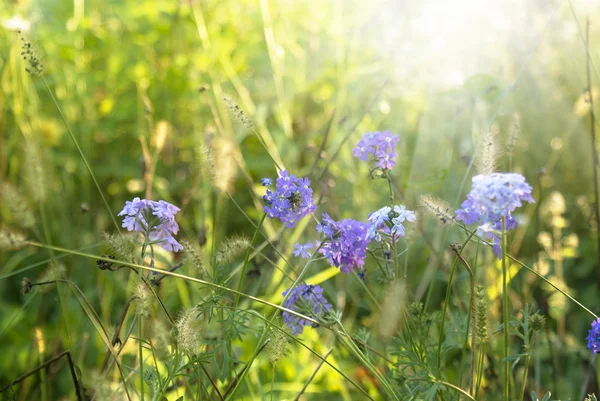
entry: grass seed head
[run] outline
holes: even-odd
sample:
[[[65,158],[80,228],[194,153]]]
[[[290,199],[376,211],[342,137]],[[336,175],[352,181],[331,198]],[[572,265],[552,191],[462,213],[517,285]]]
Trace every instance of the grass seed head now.
[[[500,155],[500,151],[498,145],[498,141],[499,129],[496,123],[494,124],[480,143],[476,158],[476,165],[475,163],[476,171],[480,174],[487,175],[496,171],[498,160]]]
[[[198,351],[201,345],[201,326],[198,317],[199,310],[195,307],[184,309],[179,316],[176,322],[176,326],[177,334],[176,339],[179,347],[183,352],[194,356]]]
[[[229,238],[225,239],[219,246],[216,257],[216,263],[219,265],[229,263],[242,254],[250,245],[250,241],[247,237],[243,236],[236,236]]]
[[[11,251],[20,249],[27,245],[27,237],[23,233],[16,231],[10,229],[5,227],[0,227],[0,251]]]

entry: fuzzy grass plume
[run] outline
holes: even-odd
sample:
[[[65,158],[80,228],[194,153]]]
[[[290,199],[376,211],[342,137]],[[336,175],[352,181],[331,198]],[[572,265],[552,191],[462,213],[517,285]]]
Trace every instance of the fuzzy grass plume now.
[[[381,310],[379,326],[379,334],[384,339],[388,339],[394,335],[401,327],[402,320],[404,311],[406,307],[408,294],[405,282],[402,280],[395,280],[389,284],[385,291],[385,295]]]
[[[271,328],[269,332],[269,341],[266,346],[265,350],[269,358],[270,364],[276,365],[280,361],[290,354],[290,337],[291,333],[288,328],[284,326],[283,328],[279,329]]]
[[[232,140],[227,138],[219,137],[214,140],[212,145],[215,153],[215,168],[213,178],[213,184],[219,191],[231,193],[235,186],[233,186],[237,173],[237,166],[235,158],[236,147]]]
[[[211,276],[210,272],[210,268],[207,264],[202,254],[202,251],[195,246],[189,239],[185,239],[181,241],[181,243],[184,249],[184,255],[186,259],[194,268],[198,278],[203,280],[207,280]]]
[[[27,237],[23,233],[16,231],[10,229],[5,227],[0,227],[0,251],[12,251],[20,249],[27,245]]]
[[[252,121],[239,106],[239,105],[230,98],[224,95],[223,100],[227,106],[230,112],[234,117],[238,121],[247,128],[251,129],[254,125]]]
[[[179,347],[185,354],[195,355],[198,351],[201,345],[201,323],[198,317],[199,310],[195,307],[185,309],[181,312],[176,322],[176,329],[177,331],[176,340]]]
[[[448,203],[436,197],[429,195],[421,195],[419,207],[428,215],[444,224],[450,222],[454,222],[454,214],[453,210]]]
[[[475,286],[474,324],[473,331],[476,338],[476,344],[486,344],[488,340],[488,299],[484,287],[480,285]]]
[[[498,160],[501,153],[498,144],[499,128],[495,123],[481,141],[478,147],[478,150],[476,155],[475,166],[477,173],[487,175],[496,171]]]
[[[138,247],[132,235],[127,234],[109,233],[105,232],[103,236],[111,253],[115,256],[117,260],[121,260],[125,262],[134,262],[137,258],[137,249]]]
[[[242,236],[235,236],[226,239],[220,243],[219,248],[216,255],[216,264],[219,265],[229,263],[236,259],[239,256],[250,246],[250,241],[248,237]]]
[[[30,195],[36,202],[44,202],[48,196],[48,182],[50,182],[48,178],[47,170],[45,167],[45,158],[43,153],[40,148],[38,143],[31,139],[25,141],[23,152],[24,160],[23,159],[24,166],[23,167],[25,180],[25,184]]]
[[[9,221],[14,225],[27,229],[32,228],[35,224],[35,216],[25,197],[21,195],[17,188],[9,182],[4,182],[0,182],[0,204],[7,208]]]
[[[506,144],[506,151],[509,156],[513,156],[516,146],[521,134],[521,118],[519,112],[513,113],[512,119],[510,123],[509,132]]]

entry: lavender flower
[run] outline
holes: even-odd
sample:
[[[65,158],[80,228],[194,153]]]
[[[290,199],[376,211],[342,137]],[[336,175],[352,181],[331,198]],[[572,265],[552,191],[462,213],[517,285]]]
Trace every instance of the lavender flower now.
[[[522,206],[522,201],[535,202],[531,195],[532,187],[527,183],[522,175],[513,173],[493,173],[488,175],[478,175],[472,178],[472,188],[466,199],[456,213],[456,219],[467,224],[479,224],[477,231],[479,236],[493,241],[493,250],[497,257],[501,258],[500,238],[498,233],[502,228],[502,220],[504,216],[506,230],[515,229],[518,224],[511,214],[516,208]]]
[[[299,255],[303,258],[310,258],[310,254],[306,251],[309,249],[313,248],[313,244],[309,242],[308,244],[302,245],[298,243],[295,244],[295,249],[293,252],[294,256],[298,257]]]
[[[267,204],[263,207],[269,218],[276,218],[285,223],[287,228],[292,228],[301,218],[314,211],[317,207],[313,204],[312,193],[310,186],[310,181],[306,178],[298,178],[284,170],[280,172],[280,176],[276,181],[276,186],[275,190],[267,189],[266,194],[263,198]],[[272,186],[272,180],[267,178],[262,178],[262,184],[268,187]]]
[[[396,164],[396,160],[398,155],[395,149],[400,139],[399,135],[392,135],[390,132],[387,131],[383,132],[366,133],[353,150],[353,155],[363,161],[367,161],[369,154],[373,155],[377,163],[377,166],[382,169],[391,170]]]
[[[323,234],[324,238],[322,245],[319,252],[328,258],[330,264],[339,268],[343,273],[350,273],[353,269],[357,269],[360,273],[363,269],[364,261],[366,257],[366,249],[370,241],[366,234],[370,224],[350,219],[345,219],[340,222],[333,221],[328,214],[323,214],[323,221],[317,226],[317,230]]]
[[[176,252],[184,248],[175,239],[173,235],[179,231],[179,227],[175,220],[175,216],[180,209],[173,205],[162,200],[158,202],[137,197],[130,201],[126,201],[125,208],[117,215],[121,216],[125,215],[122,226],[129,231],[137,231],[145,234],[151,242],[160,243],[163,248],[168,251]]]
[[[368,221],[372,223],[367,230],[366,237],[369,240],[374,240],[379,243],[382,239],[382,234],[392,235],[397,240],[405,235],[404,221],[416,221],[416,216],[414,212],[407,209],[402,205],[396,205],[391,208],[386,206],[373,213],[369,216]]]
[[[283,294],[284,297],[290,293],[284,304],[285,308],[302,313],[307,305],[312,317],[318,317],[323,315],[333,307],[328,302],[322,295],[323,289],[317,285],[311,285],[301,284],[295,288],[286,290]],[[293,335],[300,335],[303,331],[303,326],[313,326],[313,323],[296,315],[287,312],[283,312],[282,317],[283,322],[289,327]]]
[[[587,348],[588,349],[592,350],[593,353],[600,353],[600,318],[596,318],[591,324],[592,328],[588,333],[589,333],[586,339],[588,341]]]

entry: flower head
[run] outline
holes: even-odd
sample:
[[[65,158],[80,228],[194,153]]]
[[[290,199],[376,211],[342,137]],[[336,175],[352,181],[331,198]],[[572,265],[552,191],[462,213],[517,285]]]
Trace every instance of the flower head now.
[[[372,223],[367,231],[367,239],[379,242],[382,240],[382,233],[395,236],[396,240],[405,235],[405,228],[403,223],[406,221],[416,221],[416,216],[414,212],[407,209],[402,205],[395,205],[393,208],[386,206],[373,213],[369,216],[368,221]]]
[[[313,248],[313,244],[309,242],[308,244],[302,245],[298,243],[295,244],[295,248],[294,253],[293,251],[294,256],[300,256],[303,258],[310,258],[310,254],[306,251],[309,249]]]
[[[286,290],[282,296],[288,296],[284,304],[285,308],[303,313],[307,310],[314,317],[318,317],[323,315],[333,307],[328,302],[322,295],[323,289],[317,285],[311,285],[301,284],[295,288]],[[282,317],[283,322],[290,328],[292,334],[297,335],[303,333],[303,326],[314,326],[314,323],[288,312],[283,312]]]
[[[319,252],[328,258],[330,265],[339,267],[342,272],[349,273],[354,269],[362,271],[366,254],[366,249],[370,241],[366,234],[371,224],[349,219],[345,219],[339,222],[334,221],[329,215],[323,213],[323,221],[317,226],[317,230],[323,234],[324,238],[321,246]]]
[[[176,252],[184,248],[174,239],[173,235],[179,231],[179,227],[175,220],[175,216],[180,209],[173,205],[162,200],[158,202],[137,197],[131,201],[127,201],[124,208],[118,215],[125,216],[122,226],[129,231],[135,231],[145,233],[150,241],[159,241],[164,250]]]
[[[399,135],[392,135],[389,131],[383,132],[366,133],[361,140],[357,144],[353,150],[353,155],[363,161],[367,161],[369,154],[373,155],[377,163],[377,166],[382,169],[391,170],[396,164],[396,160],[398,155],[395,149],[400,139]]]
[[[588,349],[592,350],[593,353],[600,353],[600,318],[596,318],[591,324],[592,328],[588,333],[587,340],[588,341],[587,348]]]
[[[517,227],[517,223],[511,214],[516,208],[522,206],[522,200],[531,203],[535,202],[531,195],[532,187],[527,183],[522,175],[513,173],[494,173],[486,175],[478,175],[472,178],[472,188],[466,199],[456,213],[456,219],[467,224],[478,224],[478,235],[482,238],[486,237],[492,240],[494,253],[501,259],[500,239],[496,233],[502,229],[502,218],[505,218],[505,229],[509,230]]]
[[[306,178],[298,178],[284,170],[280,174],[276,181],[276,188],[272,190],[268,188],[263,198],[267,204],[263,207],[269,218],[277,218],[281,221],[286,224],[286,227],[291,228],[303,217],[312,212],[316,209],[312,197],[312,190],[310,186],[310,181]],[[272,185],[272,180],[263,177],[262,181],[263,185],[268,186]]]

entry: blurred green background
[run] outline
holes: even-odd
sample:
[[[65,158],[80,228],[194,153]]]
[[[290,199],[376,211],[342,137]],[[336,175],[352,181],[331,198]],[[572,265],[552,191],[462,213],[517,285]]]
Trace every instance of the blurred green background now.
[[[545,274],[595,312],[600,311],[597,294],[598,256],[596,247],[589,103],[586,99],[586,19],[590,19],[590,72],[596,105],[600,67],[600,3],[590,0],[552,1],[442,2],[257,0],[121,1],[5,0],[0,5],[0,137],[1,223],[5,226],[26,231],[32,240],[102,254],[102,232],[117,230],[42,80],[25,72],[19,29],[43,62],[44,77],[101,186],[114,217],[130,198],[148,196],[181,205],[179,238],[191,238],[207,250],[231,234],[253,235],[253,227],[223,191],[228,191],[254,223],[262,215],[260,178],[277,174],[257,136],[230,109],[233,101],[252,122],[273,158],[295,174],[310,177],[321,202],[318,212],[361,220],[388,202],[386,183],[368,177],[368,166],[352,157],[352,147],[366,131],[388,130],[401,136],[399,164],[392,172],[401,203],[416,211],[421,194],[434,194],[457,208],[470,187],[471,161],[478,143],[493,123],[501,142],[514,148],[499,160],[499,171],[521,172],[533,186],[537,204],[521,209],[519,229],[511,236],[513,254]],[[30,247],[0,256],[0,387],[66,349],[70,349],[86,383],[92,382],[106,350],[70,288],[61,285],[22,296],[19,285],[24,276],[36,281],[61,273],[80,286],[105,326],[114,325],[131,293],[133,278],[124,272],[110,273],[96,269],[92,260],[68,256],[51,264],[51,253]],[[549,317],[549,328],[540,339],[531,390],[550,391],[559,399],[579,399],[587,384],[593,391],[597,374],[584,343],[591,318],[548,287],[516,268],[512,285],[515,310],[532,301]],[[459,230],[440,226],[423,216],[408,237],[409,249],[405,258],[411,299],[424,299],[430,289],[432,312],[443,302],[451,256],[447,245],[464,238]],[[341,275],[322,262],[309,274],[321,284],[351,331],[367,330],[379,346],[379,315],[355,277]],[[294,398],[318,362],[305,350],[295,348],[291,356],[278,364],[274,387],[279,399]],[[20,386],[16,399],[72,399],[72,381],[64,364],[43,386],[33,377]],[[307,390],[306,399],[360,399],[360,395],[330,368],[323,368]],[[500,317],[498,266],[487,250],[477,266],[477,280],[488,288],[494,329]],[[166,279],[160,289],[165,305],[174,312],[199,302],[197,285]],[[244,292],[277,301],[281,276],[268,264],[255,263],[260,274],[246,281]],[[278,236],[279,224],[266,221],[265,228],[292,263],[301,263],[290,255],[295,241],[308,242],[317,236],[308,218],[304,225]],[[269,390],[272,366],[262,359],[251,373],[239,399],[262,399]],[[332,361],[377,397],[377,388],[348,354],[332,355]],[[327,352],[328,331],[307,330],[302,339],[320,354]],[[201,145],[213,148],[217,192],[203,167]],[[367,266],[367,286],[380,302],[385,291],[373,266]],[[459,308],[469,284],[462,272],[454,284],[455,307]],[[237,357],[246,360],[256,344],[240,341]],[[448,362],[447,378],[455,381],[460,361]],[[115,373],[106,380],[117,387],[119,379]],[[164,262],[178,262],[169,255],[161,255]],[[184,265],[184,274],[195,275],[191,267]],[[15,192],[22,210],[14,210]],[[264,310],[246,301],[244,307]]]

